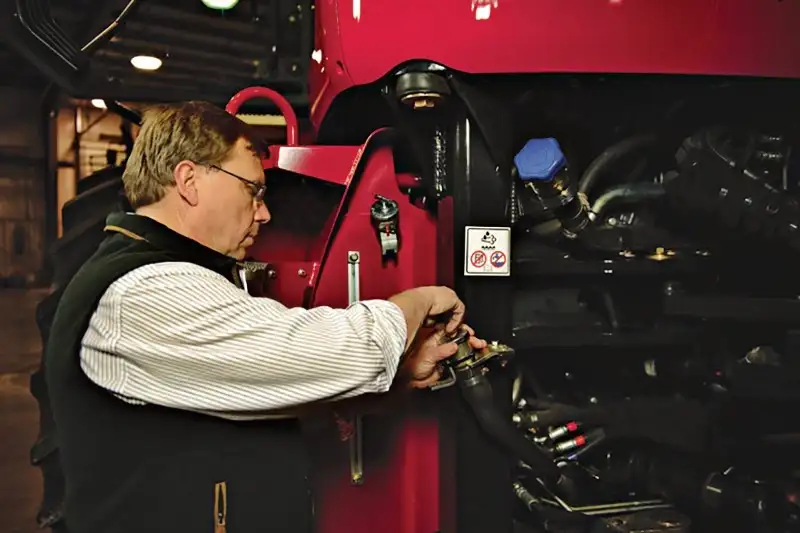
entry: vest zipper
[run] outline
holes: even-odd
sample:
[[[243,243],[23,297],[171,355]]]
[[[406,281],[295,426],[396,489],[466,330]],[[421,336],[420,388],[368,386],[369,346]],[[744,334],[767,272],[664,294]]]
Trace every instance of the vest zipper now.
[[[241,267],[237,262],[232,268],[232,281],[237,288],[241,289],[245,289],[241,277]]]
[[[221,482],[215,484],[214,490],[215,494],[214,499],[214,518],[215,524],[214,533],[226,533],[227,500],[227,482]]]

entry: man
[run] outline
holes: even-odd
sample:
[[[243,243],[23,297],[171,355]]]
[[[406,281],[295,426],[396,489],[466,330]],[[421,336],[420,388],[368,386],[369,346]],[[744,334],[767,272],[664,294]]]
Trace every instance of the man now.
[[[66,520],[71,533],[195,533],[310,532],[313,515],[306,456],[296,420],[285,414],[301,405],[388,391],[399,369],[410,387],[424,387],[438,380],[438,362],[454,353],[455,345],[441,343],[441,333],[415,343],[422,323],[443,315],[449,316],[448,332],[460,328],[465,306],[450,289],[439,287],[412,289],[384,301],[365,301],[345,309],[288,309],[276,301],[248,296],[236,266],[270,214],[264,202],[265,182],[256,143],[244,123],[212,105],[196,102],[152,109],[148,114],[128,160],[122,181],[136,214],[113,215],[108,221],[108,237],[65,290],[52,326],[45,363],[66,482]],[[477,349],[485,342],[472,340]]]

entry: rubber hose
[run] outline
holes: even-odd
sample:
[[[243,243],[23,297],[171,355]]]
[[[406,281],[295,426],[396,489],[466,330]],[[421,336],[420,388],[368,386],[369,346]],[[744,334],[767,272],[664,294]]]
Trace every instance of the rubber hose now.
[[[486,377],[478,372],[469,369],[458,373],[458,381],[462,395],[474,414],[480,427],[488,434],[509,450],[513,455],[527,464],[537,476],[547,479],[557,479],[560,473],[557,467],[546,453],[531,442],[507,419],[497,407],[494,401],[492,386]]]
[[[580,180],[578,191],[587,195],[599,178],[602,173],[613,163],[634,150],[654,143],[657,139],[656,134],[643,134],[628,138],[613,145],[605,150],[596,158],[592,162],[583,174]]]
[[[621,185],[615,186],[610,188],[597,198],[590,209],[598,218],[608,206],[617,203],[633,203],[645,200],[656,199],[665,196],[665,191],[662,185],[657,183],[634,183],[636,184]]]

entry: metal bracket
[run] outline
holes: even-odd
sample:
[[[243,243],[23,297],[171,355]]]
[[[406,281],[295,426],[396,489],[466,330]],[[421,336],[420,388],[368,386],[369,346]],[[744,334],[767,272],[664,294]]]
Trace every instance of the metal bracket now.
[[[398,222],[399,212],[399,206],[397,202],[388,198],[375,194],[375,201],[371,206],[370,211],[372,222],[377,232],[381,247],[382,258],[385,260],[390,257],[397,257],[399,246],[399,226]]]
[[[361,415],[356,414],[353,421],[353,430],[349,440],[349,454],[351,483],[355,485],[362,485],[364,481],[363,462],[362,427],[362,419]],[[352,305],[360,300],[360,253],[357,251],[348,251],[348,296],[349,304]]]
[[[456,383],[457,379],[455,372],[452,367],[448,365],[446,368],[449,374],[447,378],[442,379],[438,381],[430,387],[430,390],[434,391],[450,387]]]

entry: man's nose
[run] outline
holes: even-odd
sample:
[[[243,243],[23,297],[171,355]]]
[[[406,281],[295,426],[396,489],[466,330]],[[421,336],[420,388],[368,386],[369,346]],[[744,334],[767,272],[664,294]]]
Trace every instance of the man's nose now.
[[[260,224],[264,224],[270,221],[271,217],[269,210],[264,202],[259,202],[256,210],[255,217],[255,221]]]

